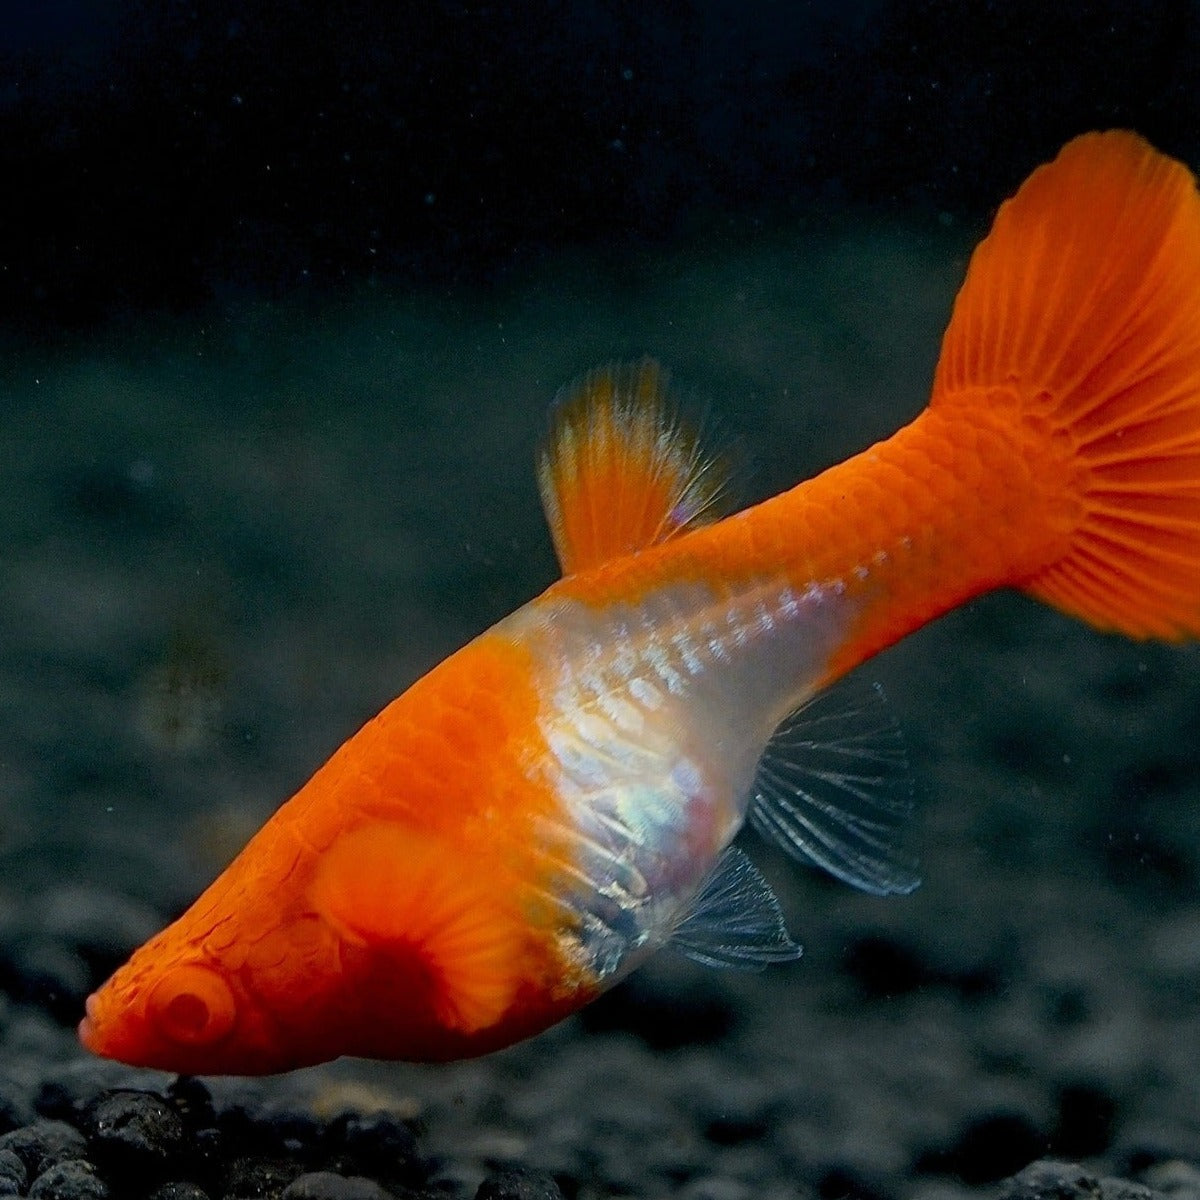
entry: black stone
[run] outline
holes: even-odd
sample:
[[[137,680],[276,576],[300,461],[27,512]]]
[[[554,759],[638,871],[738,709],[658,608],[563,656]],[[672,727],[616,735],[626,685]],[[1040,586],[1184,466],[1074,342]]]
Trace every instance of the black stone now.
[[[475,1200],[563,1200],[563,1193],[552,1177],[537,1171],[513,1168],[498,1173],[483,1181],[476,1192]]]
[[[184,1128],[178,1113],[159,1095],[149,1092],[129,1090],[112,1090],[100,1094],[84,1111],[83,1121],[96,1161],[115,1176],[160,1177],[166,1173],[184,1150]]]
[[[302,1174],[286,1187],[282,1194],[282,1200],[390,1200],[391,1194],[373,1180],[360,1176],[347,1176],[325,1171]]]
[[[216,1118],[211,1093],[205,1084],[194,1076],[180,1076],[173,1080],[166,1090],[165,1096],[189,1130],[214,1126]]]
[[[110,1194],[107,1184],[100,1178],[94,1165],[84,1159],[70,1159],[52,1165],[35,1180],[28,1193],[30,1200],[107,1200]]]
[[[209,1194],[197,1184],[187,1181],[170,1181],[161,1185],[150,1194],[147,1200],[210,1200]]]
[[[87,1151],[87,1141],[79,1131],[62,1121],[42,1120],[0,1136],[0,1151],[8,1150],[16,1153],[32,1176],[37,1177],[56,1163],[83,1158]]]
[[[378,1177],[393,1186],[419,1187],[428,1176],[428,1166],[419,1155],[413,1130],[406,1122],[387,1112],[379,1111],[370,1113],[345,1113],[335,1118],[329,1126],[327,1143],[329,1147],[332,1165],[345,1169],[346,1174],[363,1172]]]
[[[225,1183],[225,1191],[230,1197],[241,1197],[274,1196],[280,1194],[303,1170],[302,1165],[280,1159],[245,1156],[235,1160],[230,1166]]]
[[[10,1149],[0,1150],[0,1195],[18,1195],[24,1192],[27,1186],[29,1173],[25,1164],[17,1153]]]
[[[1150,1200],[1163,1194],[1144,1186],[1125,1180],[1102,1178],[1075,1163],[1050,1160],[1041,1160],[1031,1164],[1005,1183],[1000,1193],[1000,1200]]]

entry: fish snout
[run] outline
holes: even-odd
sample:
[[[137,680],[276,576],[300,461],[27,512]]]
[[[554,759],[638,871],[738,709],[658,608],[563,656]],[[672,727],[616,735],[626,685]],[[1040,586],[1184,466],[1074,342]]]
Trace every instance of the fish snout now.
[[[77,1031],[80,1042],[85,1048],[94,1053],[101,1054],[100,1043],[97,1022],[99,1001],[96,993],[92,993],[87,998],[85,1005],[85,1015],[77,1027]]]

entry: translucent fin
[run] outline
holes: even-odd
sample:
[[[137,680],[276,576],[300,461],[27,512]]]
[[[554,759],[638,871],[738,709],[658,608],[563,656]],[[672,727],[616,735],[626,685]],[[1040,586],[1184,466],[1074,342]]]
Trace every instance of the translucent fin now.
[[[1062,551],[1041,571],[1012,581],[1039,598],[1096,625],[1140,637],[1200,636],[1200,195],[1190,171],[1130,132],[1087,133],[1067,144],[1052,163],[1038,168],[998,213],[990,233],[976,250],[943,341],[931,405],[986,408],[1016,403],[1024,421],[1012,429],[1023,460],[1057,476],[1064,494],[1054,517]],[[1049,446],[1056,446],[1057,465],[1039,467]]]
[[[816,864],[851,885],[877,895],[911,893],[920,883],[915,861],[902,848],[900,837],[912,811],[913,785],[901,733],[887,706],[881,687],[850,679],[821,694],[787,718],[774,734],[758,766],[748,821],[755,830],[796,858]]]
[[[771,964],[795,960],[801,956],[802,950],[788,935],[779,903],[768,883],[745,855],[735,847],[728,847],[722,854],[685,915],[676,928],[669,944],[672,948],[704,965],[749,970],[760,970]]]
[[[538,480],[543,506],[563,573],[569,574],[665,541],[691,526],[716,519],[728,476],[724,466],[703,451],[697,434],[678,419],[667,391],[667,373],[648,358],[640,363],[599,368],[559,394],[553,411],[550,431],[539,458]]]
[[[339,837],[321,857],[319,868],[309,894],[315,910],[348,938],[394,957],[397,974],[407,979],[414,1001],[423,996],[445,1027],[468,1033],[494,1023],[508,1007],[515,989],[514,966],[522,946],[519,922],[497,902],[495,894],[455,863],[445,847],[397,825],[383,822],[363,826]]]

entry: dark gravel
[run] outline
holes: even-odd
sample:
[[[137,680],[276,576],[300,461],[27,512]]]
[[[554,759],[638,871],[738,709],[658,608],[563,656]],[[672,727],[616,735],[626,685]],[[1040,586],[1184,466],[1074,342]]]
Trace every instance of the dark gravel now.
[[[1158,1200],[1164,1193],[1150,1187],[1125,1180],[1098,1176],[1073,1163],[1054,1160],[1043,1160],[1030,1165],[1005,1184],[1000,1193],[1001,1200]]]

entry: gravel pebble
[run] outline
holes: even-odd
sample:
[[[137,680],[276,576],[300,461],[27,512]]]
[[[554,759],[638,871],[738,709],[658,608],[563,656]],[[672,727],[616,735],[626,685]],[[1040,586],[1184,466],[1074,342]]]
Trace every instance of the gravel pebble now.
[[[18,1154],[12,1149],[2,1149],[0,1153],[0,1195],[16,1195],[24,1192],[27,1185],[29,1172],[24,1162]]]
[[[480,1183],[474,1200],[563,1200],[563,1193],[553,1178],[545,1173],[517,1168],[501,1171]]]
[[[322,1171],[307,1173],[296,1178],[282,1191],[282,1200],[389,1200],[391,1194],[375,1181],[361,1176],[343,1176],[335,1173]]]
[[[174,1079],[168,1087],[165,1094],[174,1109],[191,1128],[212,1127],[215,1123],[216,1117],[211,1092],[202,1081],[192,1076],[179,1076]]]
[[[73,1159],[56,1163],[40,1174],[29,1189],[30,1200],[106,1200],[110,1194],[108,1185],[100,1178],[94,1165],[84,1159]]]
[[[43,1120],[0,1136],[0,1151],[9,1150],[17,1154],[31,1175],[36,1178],[54,1164],[86,1157],[87,1141],[82,1133],[63,1121]]]
[[[150,1194],[147,1200],[211,1200],[210,1196],[203,1188],[196,1184],[188,1181],[170,1181],[163,1184]]]
[[[253,1157],[244,1157],[234,1160],[230,1166],[225,1184],[227,1196],[234,1197],[274,1196],[281,1193],[303,1171],[299,1165],[291,1161]]]
[[[1006,1182],[1000,1193],[1001,1200],[1161,1200],[1163,1194],[1143,1185],[1126,1180],[1100,1177],[1078,1164],[1052,1160],[1040,1160],[1028,1166]]]
[[[326,1139],[334,1166],[345,1167],[347,1174],[362,1172],[379,1178],[391,1187],[419,1187],[428,1177],[428,1166],[418,1153],[416,1138],[410,1125],[388,1112],[378,1111],[369,1113],[349,1113],[336,1116],[327,1128]]]
[[[97,1162],[115,1175],[144,1178],[148,1173],[160,1178],[180,1156],[184,1145],[184,1123],[161,1096],[148,1092],[125,1090],[110,1090],[102,1093],[85,1109],[83,1123]]]

